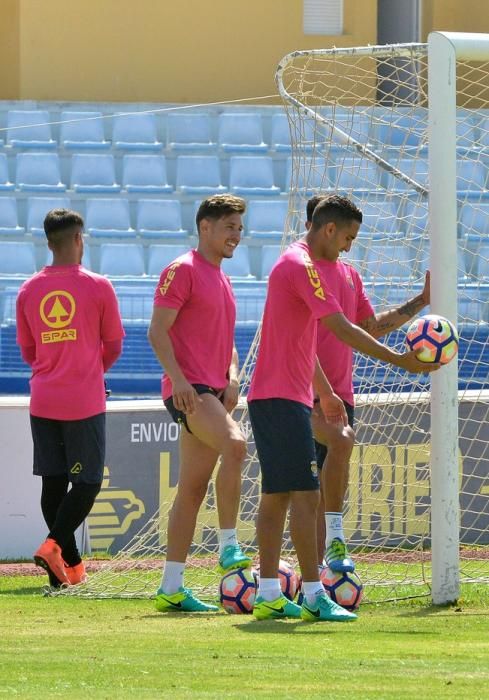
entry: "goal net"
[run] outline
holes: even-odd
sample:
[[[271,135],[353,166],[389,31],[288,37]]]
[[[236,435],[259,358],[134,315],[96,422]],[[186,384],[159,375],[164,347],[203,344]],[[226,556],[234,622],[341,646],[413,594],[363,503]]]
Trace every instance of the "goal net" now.
[[[359,270],[372,303],[378,311],[396,306],[421,292],[429,262],[430,230],[428,211],[429,182],[428,177],[428,104],[427,45],[299,52],[286,57],[278,69],[277,80],[291,128],[289,212],[282,242],[283,247],[302,234],[308,197],[333,191],[350,196],[364,213],[360,234],[347,258]],[[394,367],[357,354],[355,366],[356,435],[345,515],[346,535],[366,591],[367,602],[430,594],[431,569],[430,418],[430,377],[409,375]],[[459,414],[459,454],[461,581],[489,581],[489,301],[489,193],[487,189],[489,153],[489,63],[460,63],[457,68],[457,176],[458,246]],[[166,522],[172,498],[170,492],[157,513],[123,550],[91,576],[88,583],[62,592],[78,596],[147,597],[155,594],[165,553]],[[217,516],[212,482],[199,517],[185,581],[204,596],[215,597],[218,589],[217,558]],[[259,495],[259,468],[244,401],[237,416],[249,440],[249,456],[245,465],[239,526],[239,541],[256,556],[255,519]],[[259,329],[242,370],[242,396],[246,396],[259,342]],[[404,328],[382,340],[399,349],[404,348]],[[286,533],[282,556],[294,557],[290,539]],[[96,522],[97,505],[90,519]]]

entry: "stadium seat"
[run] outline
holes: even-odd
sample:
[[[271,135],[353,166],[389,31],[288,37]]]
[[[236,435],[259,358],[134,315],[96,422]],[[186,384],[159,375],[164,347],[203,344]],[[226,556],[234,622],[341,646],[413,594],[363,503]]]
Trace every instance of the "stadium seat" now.
[[[226,152],[235,152],[239,151],[254,152],[266,152],[268,148],[267,144],[263,140],[263,132],[262,127],[261,114],[257,113],[224,113],[219,116],[218,139],[219,146]]]
[[[158,141],[156,119],[154,114],[135,113],[137,114],[119,115],[115,115],[113,125],[112,142],[116,148],[124,150],[135,150],[158,151],[162,149],[162,143]]]
[[[487,173],[485,165],[481,162],[477,160],[467,159],[457,160],[457,193],[460,194],[466,193],[469,197],[471,192],[479,196],[481,190],[485,190],[486,186]]]
[[[91,255],[90,248],[86,242],[84,244],[84,250],[82,260],[82,266],[88,270],[92,270],[91,261]],[[52,265],[53,261],[53,255],[50,249],[46,247],[46,252],[45,265],[47,266]]]
[[[371,115],[362,111],[354,112],[350,111],[342,112],[340,108],[333,111],[325,110],[324,117],[331,122],[322,125],[318,122],[316,126],[316,142],[323,142],[327,148],[331,142],[333,148],[337,145],[344,142],[344,137],[334,127],[342,132],[355,141],[364,144],[371,142],[375,134],[376,128],[372,120]]]
[[[0,244],[0,275],[29,276],[36,272],[35,251],[33,243],[21,241],[17,242],[10,242],[2,241]]]
[[[60,167],[58,154],[54,153],[21,153],[16,156],[16,184],[18,189],[25,191],[52,192],[61,192],[66,190],[66,185],[61,182]]]
[[[414,275],[414,257],[412,251],[408,246],[401,244],[392,244],[388,239],[382,240],[378,238],[374,238],[366,251],[364,274],[367,281],[378,282],[383,282],[387,279],[402,280],[406,280],[410,278]]]
[[[135,237],[135,231],[131,228],[129,208],[129,204],[127,200],[116,198],[114,199],[88,199],[86,203],[86,212],[85,223],[86,229],[92,237]]]
[[[139,277],[144,275],[144,262],[143,249],[141,245],[132,243],[126,244],[109,244],[100,245],[100,274],[111,277]]]
[[[176,189],[184,194],[195,194],[208,195],[227,191],[225,187],[221,184],[221,179],[219,158],[216,156],[177,156]]]
[[[116,293],[119,304],[120,313],[124,324],[131,323],[142,323],[147,324],[151,319],[153,308],[153,290],[146,287],[130,286],[121,286],[119,283],[116,287]]]
[[[61,128],[60,143],[65,149],[74,150],[94,149],[92,150],[107,149],[111,146],[110,141],[105,140],[104,129],[104,121],[101,112],[91,111],[84,112],[76,111],[62,111],[60,119],[62,121]]]
[[[71,179],[71,187],[75,192],[86,193],[101,193],[120,192],[121,186],[115,182],[115,172],[114,157],[110,154],[75,154],[72,156]]]
[[[272,158],[265,156],[235,156],[230,158],[230,189],[234,194],[251,196],[254,195],[279,195],[280,189],[274,183],[273,163]]]
[[[280,255],[281,249],[281,245],[264,245],[261,250],[261,278],[264,279],[268,278],[273,267],[278,259]]]
[[[345,158],[344,161],[337,166],[337,187],[342,190],[361,191],[378,191],[382,186],[384,171],[372,161],[366,158],[357,158],[349,159]]]
[[[149,245],[148,274],[151,276],[159,277],[164,269],[172,262],[190,249],[188,245]]]
[[[234,251],[233,257],[223,259],[222,264],[222,269],[224,273],[230,277],[245,278],[251,279],[253,277],[250,272],[250,263],[248,246],[240,244]]]
[[[466,269],[469,278],[480,280],[489,283],[489,241],[487,236],[481,236],[477,234],[468,234],[463,240],[462,244],[465,250]]]
[[[460,232],[462,236],[466,235],[489,236],[489,203],[475,202],[471,204],[463,204],[460,214]]]
[[[55,149],[58,144],[52,139],[49,112],[44,110],[34,110],[30,111],[22,110],[10,110],[7,116],[7,144],[13,147],[18,148]]]
[[[17,201],[15,197],[0,197],[0,234],[11,235],[23,234],[26,230],[18,225]]]
[[[180,113],[169,114],[167,118],[167,142],[170,149],[176,151],[211,151],[216,147],[216,143],[212,142],[211,137],[210,118],[208,114],[196,114],[184,112]]]
[[[289,122],[285,113],[281,112],[272,115],[271,132],[271,148],[278,152],[291,152],[291,139]],[[311,118],[303,117],[300,132],[295,136],[300,138],[301,149],[307,151],[311,151],[325,133],[325,127],[320,125],[317,121]]]
[[[425,114],[421,112],[419,116],[415,114],[403,114],[394,113],[392,114],[387,114],[378,127],[378,138],[379,142],[396,148],[409,149],[409,148],[419,150],[422,146],[424,149],[427,136]]]
[[[30,197],[27,201],[27,231],[36,236],[44,236],[45,234],[43,225],[46,214],[52,209],[59,208],[70,208],[70,200],[66,197]]]
[[[424,187],[428,187],[428,160],[424,157],[417,156],[412,158],[397,160],[392,163],[397,169],[410,178],[416,183]],[[394,191],[416,190],[410,184],[393,174],[387,174],[387,186],[389,190]]]
[[[236,323],[245,322],[249,323],[252,322],[257,323],[261,320],[263,313],[266,297],[266,285],[258,287],[253,284],[249,288],[239,284],[239,282],[234,282],[233,286],[235,295],[237,311]]]
[[[246,225],[247,233],[254,238],[275,239],[281,239],[283,235],[288,208],[288,203],[286,200],[274,201],[267,201],[260,200],[256,201],[250,201],[248,204]]]
[[[397,205],[391,200],[374,200],[370,201],[366,201],[361,204],[363,219],[360,228],[361,233],[392,233],[400,230],[401,223],[397,215]]]
[[[10,182],[8,168],[8,164],[7,155],[0,153],[0,191],[11,191],[15,189],[14,183]]]
[[[186,237],[189,233],[182,228],[181,205],[179,200],[169,200],[143,199],[138,201],[137,216],[137,229],[140,235],[146,238],[165,238]]]
[[[165,157],[158,155],[125,155],[123,159],[123,188],[130,192],[141,192],[149,194],[153,193],[158,194],[169,193],[173,191],[173,187],[168,182]]]
[[[429,221],[428,214],[428,201],[427,199],[423,201],[417,201],[407,200],[404,210],[404,214],[402,217],[403,228],[409,236],[423,235],[428,232]]]
[[[287,158],[286,167],[286,191],[290,190],[291,186],[300,191],[303,196],[310,196],[315,193],[321,193],[325,191],[330,191],[331,187],[330,174],[328,166],[325,158],[320,156],[315,158],[309,157],[302,159],[299,167],[293,175],[292,170],[292,158]]]

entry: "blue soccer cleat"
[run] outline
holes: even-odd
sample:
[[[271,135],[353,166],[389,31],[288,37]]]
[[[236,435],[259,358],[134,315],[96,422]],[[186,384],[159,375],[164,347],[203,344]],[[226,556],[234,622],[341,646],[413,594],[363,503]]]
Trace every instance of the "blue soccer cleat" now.
[[[327,565],[333,572],[342,573],[353,572],[355,569],[355,565],[353,561],[349,556],[347,547],[344,541],[338,538],[334,538],[328,546],[326,553],[325,561]]]
[[[333,601],[325,594],[318,597],[314,605],[309,605],[305,597],[302,604],[301,613],[302,620],[313,622],[321,621],[344,622],[352,621],[357,619],[357,615],[346,610]]]
[[[219,559],[219,569],[221,573],[225,573],[229,570],[246,568],[250,567],[252,562],[251,558],[243,553],[239,545],[232,545],[232,544],[225,547]]]
[[[156,609],[160,612],[213,612],[219,610],[218,606],[207,604],[195,597],[190,589],[181,587],[175,594],[166,594],[161,588],[157,592],[155,602]]]

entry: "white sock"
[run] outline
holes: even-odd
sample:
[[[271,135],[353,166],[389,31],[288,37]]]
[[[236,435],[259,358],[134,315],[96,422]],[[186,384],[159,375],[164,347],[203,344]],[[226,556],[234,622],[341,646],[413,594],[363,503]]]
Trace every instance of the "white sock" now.
[[[304,595],[308,604],[310,605],[314,605],[319,597],[323,595],[325,591],[322,583],[318,580],[319,581],[307,582],[303,582],[302,586]]]
[[[277,599],[281,594],[280,582],[279,578],[259,578],[259,586],[257,594],[257,597],[260,596],[267,601],[272,601]]]
[[[327,548],[332,540],[336,538],[341,539],[344,543],[345,539],[343,528],[343,516],[341,512],[325,512],[326,532],[326,538],[325,543]]]
[[[233,529],[220,529],[219,539],[219,543],[220,553],[221,554],[226,546],[231,545],[238,545],[236,529]]]
[[[161,582],[161,590],[170,595],[176,593],[180,587],[183,587],[183,579],[185,567],[185,562],[166,561]]]

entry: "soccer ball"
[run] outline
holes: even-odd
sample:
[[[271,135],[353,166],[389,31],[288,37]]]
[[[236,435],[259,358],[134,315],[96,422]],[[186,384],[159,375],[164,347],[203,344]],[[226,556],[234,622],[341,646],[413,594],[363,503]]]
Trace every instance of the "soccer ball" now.
[[[255,599],[257,587],[257,573],[252,569],[238,569],[225,573],[221,580],[219,591],[221,604],[225,611],[229,613],[242,614],[248,614],[252,612],[253,606]]]
[[[295,598],[299,585],[299,578],[293,567],[287,562],[281,559],[279,563],[278,575],[282,592],[291,602]]]
[[[451,322],[440,316],[430,314],[420,317],[412,322],[407,331],[406,338],[406,342],[409,348],[416,351],[417,358],[421,361],[429,363],[437,363],[446,364],[452,360],[456,355],[458,350],[459,340],[457,331]]]
[[[348,610],[353,611],[359,607],[363,594],[363,586],[357,574],[353,572],[344,573],[338,572],[333,572],[329,567],[325,567],[320,574],[320,579],[328,596],[338,604]]]

